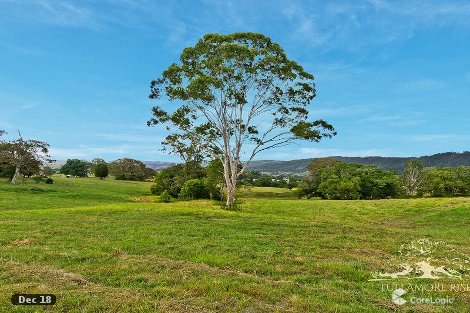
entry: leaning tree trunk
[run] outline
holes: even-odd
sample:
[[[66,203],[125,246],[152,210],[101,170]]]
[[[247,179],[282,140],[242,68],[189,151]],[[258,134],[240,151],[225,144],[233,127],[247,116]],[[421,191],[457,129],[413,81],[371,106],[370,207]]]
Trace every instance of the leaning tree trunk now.
[[[16,166],[15,171],[15,173],[11,181],[11,184],[16,184],[17,182],[17,180],[20,174],[20,167],[18,166]]]

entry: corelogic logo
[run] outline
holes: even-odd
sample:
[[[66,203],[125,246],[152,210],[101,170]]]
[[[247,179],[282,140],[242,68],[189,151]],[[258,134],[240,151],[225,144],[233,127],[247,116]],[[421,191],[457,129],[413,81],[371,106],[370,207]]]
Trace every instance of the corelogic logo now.
[[[404,295],[408,292],[401,288],[397,288],[399,289],[394,290],[392,294],[392,302],[398,305],[399,306],[403,305],[408,302],[412,304],[425,304],[444,305],[448,305],[454,303],[454,298],[444,297],[439,298],[427,297],[421,297],[411,296],[408,301],[403,298]]]
[[[392,300],[395,304],[400,305],[402,305],[406,303],[407,301],[401,297],[407,293],[407,292],[401,288],[400,288],[393,291],[392,296]]]
[[[368,281],[378,281],[398,279],[462,279],[465,277],[470,277],[470,256],[458,252],[443,241],[433,242],[425,238],[416,240],[401,246],[398,255],[397,260],[389,263],[386,267],[391,268],[391,271],[383,271],[374,273],[373,278]]]

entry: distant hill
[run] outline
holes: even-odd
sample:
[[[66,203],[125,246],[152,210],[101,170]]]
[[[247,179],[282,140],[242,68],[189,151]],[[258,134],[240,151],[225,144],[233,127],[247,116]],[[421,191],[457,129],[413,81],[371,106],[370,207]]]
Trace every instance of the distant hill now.
[[[156,170],[168,167],[174,164],[174,163],[169,162],[155,161],[141,161],[148,167]]]
[[[332,158],[348,163],[371,164],[387,170],[403,171],[404,165],[410,159],[420,159],[425,167],[438,167],[457,166],[461,165],[470,166],[470,151],[466,151],[462,153],[450,152],[436,154],[428,156],[423,156],[415,158],[411,157],[381,157],[377,156],[363,157],[352,157],[332,156]],[[314,158],[304,159],[285,161],[265,160],[253,161],[248,165],[248,170],[254,170],[267,173],[301,173],[306,172],[308,164],[309,164],[315,159]]]
[[[457,166],[461,165],[470,166],[470,151],[466,151],[462,153],[448,152],[414,158],[410,157],[382,157],[378,156],[362,157],[352,157],[332,156],[332,158],[348,163],[371,164],[376,165],[384,169],[390,170],[403,171],[403,167],[407,160],[414,159],[420,159],[425,167],[433,167]],[[308,159],[302,159],[286,161],[266,160],[262,160],[252,161],[248,167],[248,170],[254,170],[266,173],[303,173],[307,171],[307,167],[315,158]],[[147,166],[156,170],[168,167],[175,163],[158,161],[141,161]],[[50,166],[54,168],[58,168],[65,164],[65,160],[57,160]]]

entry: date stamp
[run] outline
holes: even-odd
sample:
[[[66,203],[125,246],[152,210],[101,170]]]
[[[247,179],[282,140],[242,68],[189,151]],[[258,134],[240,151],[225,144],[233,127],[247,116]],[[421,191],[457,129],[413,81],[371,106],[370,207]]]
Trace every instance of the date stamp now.
[[[56,302],[56,296],[53,294],[15,294],[11,296],[11,301],[13,305],[54,305]]]

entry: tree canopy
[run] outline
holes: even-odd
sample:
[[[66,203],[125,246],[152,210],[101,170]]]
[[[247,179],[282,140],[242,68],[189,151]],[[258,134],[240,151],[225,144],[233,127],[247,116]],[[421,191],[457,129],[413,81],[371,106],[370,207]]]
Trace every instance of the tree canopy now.
[[[143,162],[133,159],[127,158],[123,158],[111,162],[108,166],[110,174],[114,176],[118,180],[125,180],[142,181],[148,178],[151,178],[155,173],[154,169],[148,168]]]
[[[262,34],[252,33],[235,33],[230,35],[209,34],[200,39],[195,46],[184,49],[180,57],[180,63],[171,65],[162,73],[161,77],[151,82],[150,99],[160,99],[162,106],[155,106],[152,110],[153,116],[148,122],[148,126],[164,124],[170,133],[162,142],[165,147],[185,159],[189,155],[196,159],[201,159],[206,157],[219,158],[223,165],[225,182],[227,190],[227,206],[234,204],[234,197],[237,180],[251,160],[260,152],[285,145],[297,139],[304,139],[317,142],[326,137],[333,137],[336,133],[333,126],[322,120],[310,120],[307,107],[315,96],[314,76],[307,72],[297,63],[288,59],[281,46]],[[172,112],[167,112],[168,102],[183,103]],[[242,168],[238,168],[242,157],[246,160]]]
[[[326,199],[372,199],[393,198],[402,194],[401,183],[399,176],[389,171],[383,170],[373,165],[362,165],[355,163],[344,163],[331,158],[315,159],[308,167],[309,172],[300,185],[297,192],[298,196],[315,197],[320,197]]]
[[[0,163],[7,167],[10,167],[15,169],[11,182],[12,184],[16,184],[17,180],[21,174],[29,176],[39,173],[41,167],[44,163],[52,161],[49,155],[49,145],[45,142],[37,140],[24,140],[20,132],[18,132],[18,139],[9,141],[0,141]],[[0,131],[0,135],[4,135],[5,131]]]
[[[106,166],[107,162],[103,159],[99,158],[95,158],[91,160],[89,168],[90,173],[95,173],[95,168],[96,170],[97,165],[101,164],[105,164]]]
[[[424,176],[423,173],[423,166],[421,161],[415,159],[411,159],[405,163],[405,166],[403,176],[403,182],[405,190],[408,194],[413,196],[416,195],[423,181]]]
[[[94,173],[95,177],[100,177],[98,178],[102,179],[108,176],[109,172],[108,165],[105,163],[99,163],[94,166]]]
[[[66,163],[61,167],[60,172],[61,173],[67,175],[69,175],[81,177],[87,177],[89,172],[90,164],[88,161],[76,159],[67,159]]]

